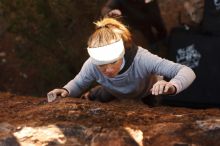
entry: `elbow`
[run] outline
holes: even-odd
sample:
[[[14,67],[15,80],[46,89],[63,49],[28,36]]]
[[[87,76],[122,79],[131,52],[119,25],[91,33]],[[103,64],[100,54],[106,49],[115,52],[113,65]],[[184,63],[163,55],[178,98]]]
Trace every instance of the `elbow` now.
[[[186,81],[187,79],[188,85],[192,84],[192,82],[196,79],[196,75],[194,71],[189,67],[186,66],[182,68],[180,72],[182,73],[179,73],[183,76],[185,76]]]
[[[192,72],[193,76],[193,82],[196,78],[196,75],[194,71],[192,69],[193,74]]]
[[[188,67],[190,71],[189,73],[189,77],[192,82],[196,79],[196,74],[195,73],[192,69]]]
[[[177,90],[176,94],[184,90],[190,86],[196,78],[196,75],[194,71],[190,68],[186,66],[184,66],[173,79],[172,78],[170,82],[177,88]]]

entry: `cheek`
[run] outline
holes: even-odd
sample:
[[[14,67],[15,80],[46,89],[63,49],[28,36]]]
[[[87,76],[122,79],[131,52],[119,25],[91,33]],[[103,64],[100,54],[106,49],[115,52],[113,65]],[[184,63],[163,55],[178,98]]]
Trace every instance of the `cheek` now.
[[[105,71],[109,73],[113,73],[117,71],[117,68],[113,67],[108,67]]]
[[[118,64],[116,67],[115,65],[112,69],[114,73],[118,73],[120,70],[120,66]]]

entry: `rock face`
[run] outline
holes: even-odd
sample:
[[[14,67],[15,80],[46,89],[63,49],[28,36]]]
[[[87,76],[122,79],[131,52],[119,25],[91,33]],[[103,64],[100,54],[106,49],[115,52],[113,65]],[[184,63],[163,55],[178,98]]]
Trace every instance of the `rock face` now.
[[[204,0],[158,0],[158,1],[160,8],[162,17],[165,23],[165,25],[168,31],[174,27],[175,27],[182,24],[191,25],[198,25],[201,21],[203,17],[204,5]]]
[[[176,107],[160,106],[151,108],[144,104],[138,101],[113,101],[109,103],[101,103],[94,101],[90,101],[74,98],[65,98],[48,104],[45,98],[39,98],[18,96],[7,93],[0,93],[0,145],[9,146],[15,146],[19,145],[24,146],[60,145],[79,146],[83,145],[100,146],[171,146],[220,146],[220,111],[218,108],[200,109],[192,109],[180,107]]]

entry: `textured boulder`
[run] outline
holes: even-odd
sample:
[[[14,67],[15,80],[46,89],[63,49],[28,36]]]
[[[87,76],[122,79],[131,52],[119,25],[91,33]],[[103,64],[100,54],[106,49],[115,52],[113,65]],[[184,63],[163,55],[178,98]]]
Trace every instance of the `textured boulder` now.
[[[24,146],[29,145],[74,145],[79,146],[83,145],[100,146],[110,146],[114,145],[123,146],[192,146],[220,146],[220,112],[219,108],[197,109],[193,109],[181,107],[176,107],[160,106],[151,108],[144,104],[138,101],[125,100],[123,101],[113,101],[109,103],[102,103],[75,98],[64,98],[52,103],[47,103],[45,98],[39,98],[19,96],[7,93],[0,93],[0,144],[5,146],[18,145]]]

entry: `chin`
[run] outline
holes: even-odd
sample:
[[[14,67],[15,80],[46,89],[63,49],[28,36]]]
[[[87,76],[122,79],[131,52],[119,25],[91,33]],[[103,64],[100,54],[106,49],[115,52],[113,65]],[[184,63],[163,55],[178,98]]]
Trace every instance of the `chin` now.
[[[116,76],[114,75],[107,75],[105,74],[106,77],[110,78],[114,78]]]

